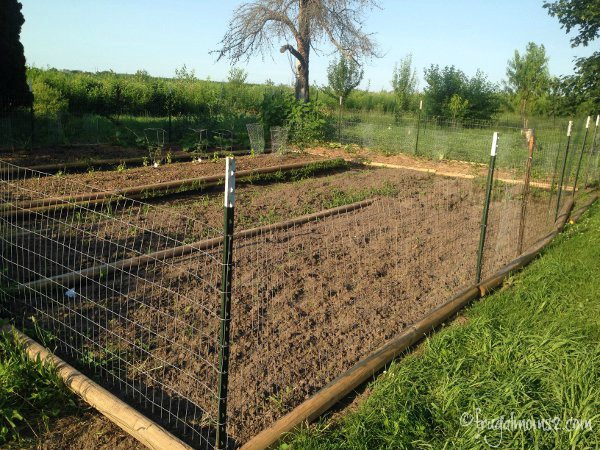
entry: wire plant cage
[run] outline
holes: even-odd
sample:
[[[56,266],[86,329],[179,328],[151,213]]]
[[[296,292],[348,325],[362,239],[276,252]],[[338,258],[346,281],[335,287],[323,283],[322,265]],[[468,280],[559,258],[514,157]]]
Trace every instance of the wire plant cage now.
[[[283,155],[289,153],[288,140],[288,129],[285,127],[271,127],[270,131],[271,135],[271,149],[272,153],[277,154]]]
[[[246,126],[252,151],[256,154],[261,154],[265,152],[265,142],[264,129],[262,123],[250,123],[246,125]]]

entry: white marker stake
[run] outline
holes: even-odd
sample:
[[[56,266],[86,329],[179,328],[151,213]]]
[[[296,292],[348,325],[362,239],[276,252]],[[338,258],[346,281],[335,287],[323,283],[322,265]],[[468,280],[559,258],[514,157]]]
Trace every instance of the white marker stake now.
[[[497,152],[497,148],[499,136],[498,132],[494,132],[493,137],[493,139],[491,149],[491,156],[496,156]]]
[[[422,110],[423,105],[423,101],[421,100],[420,99],[419,110]]]
[[[568,125],[567,136],[569,137],[571,136],[572,126],[573,125],[573,121],[569,121]]]
[[[235,163],[235,159],[227,156],[226,161],[226,168],[225,187],[225,191],[224,206],[227,208],[233,207],[235,199],[235,172],[236,168]]]
[[[591,120],[591,116],[588,116],[587,118],[586,125],[586,129],[589,129],[590,122]]]
[[[597,118],[596,121],[595,126],[598,127],[600,122],[600,113],[598,116],[597,114]]]

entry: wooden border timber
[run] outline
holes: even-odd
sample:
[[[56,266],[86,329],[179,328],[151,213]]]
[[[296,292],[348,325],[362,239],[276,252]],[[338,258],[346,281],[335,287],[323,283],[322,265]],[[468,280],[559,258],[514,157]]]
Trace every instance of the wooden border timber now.
[[[149,448],[158,449],[190,450],[192,448],[177,438],[160,426],[115,396],[61,359],[56,356],[44,347],[15,328],[9,325],[4,325],[1,329],[2,333],[11,334],[17,343],[21,345],[29,358],[33,361],[39,360],[44,363],[50,363],[55,367],[58,375],[69,389],[130,435]]]
[[[198,186],[211,186],[223,182],[225,176],[220,174],[158,183],[146,185],[136,186],[108,191],[91,192],[68,196],[51,197],[37,200],[23,200],[12,203],[5,203],[0,210],[3,217],[24,214],[28,212],[37,212],[89,203],[98,203],[113,197],[117,200],[122,197],[138,197],[146,195],[150,192],[164,191],[177,190],[182,188]],[[305,168],[315,164],[337,161],[338,157],[333,159],[316,160],[312,161],[260,168],[250,169],[237,172],[237,179],[241,180],[258,175],[273,173],[280,171],[288,171]]]
[[[101,275],[105,276],[118,270],[128,270],[153,261],[159,261],[188,255],[198,251],[203,251],[219,246],[223,241],[222,236],[209,239],[131,258],[111,263],[100,264],[86,269],[37,280],[23,284],[20,288],[37,289],[53,285],[65,286],[69,283],[84,278],[95,278]],[[260,234],[299,225],[338,214],[346,213],[367,207],[373,203],[375,199],[368,199],[362,201],[298,217],[285,221],[249,229],[234,233],[234,239],[254,237]]]
[[[362,384],[370,379],[397,356],[406,351],[442,323],[450,319],[470,302],[483,296],[499,285],[512,272],[521,268],[529,262],[557,235],[563,230],[574,204],[572,199],[566,202],[552,232],[538,241],[517,258],[478,285],[466,288],[439,307],[430,312],[422,319],[410,326],[397,337],[356,364],[282,418],[255,436],[242,446],[242,450],[260,450],[273,447],[284,434],[292,431],[302,424],[316,420],[320,416]],[[578,210],[582,213],[598,198],[597,193]]]
[[[35,166],[22,167],[9,161],[6,162],[16,167],[8,167],[0,170],[0,174],[8,174],[21,171],[36,172],[46,173],[50,175],[54,172],[64,170],[73,169],[77,170],[78,169],[85,170],[91,167],[103,167],[123,163],[127,164],[136,163],[143,164],[143,157],[130,157],[128,158],[114,158],[102,160],[95,160],[91,159],[87,161],[77,161],[51,164],[33,165]],[[183,155],[178,153],[172,156],[172,161],[176,161],[193,158],[191,154],[187,154]]]

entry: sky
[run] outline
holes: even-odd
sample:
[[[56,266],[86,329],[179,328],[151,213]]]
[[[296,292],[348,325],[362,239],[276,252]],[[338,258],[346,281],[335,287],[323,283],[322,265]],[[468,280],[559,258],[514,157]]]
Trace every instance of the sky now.
[[[93,71],[112,70],[119,73],[133,73],[142,68],[152,75],[170,77],[184,64],[201,79],[225,80],[231,67],[228,61],[216,61],[216,55],[208,53],[218,48],[234,9],[243,2],[238,0],[22,0],[25,21],[21,35],[28,66]],[[471,77],[479,68],[494,82],[500,83],[505,77],[507,62],[517,49],[522,52],[529,41],[545,45],[551,75],[564,75],[572,73],[574,56],[589,56],[595,47],[571,48],[569,38],[556,18],[550,17],[542,6],[544,0],[432,0],[426,1],[380,0],[381,9],[372,10],[368,16],[365,29],[373,34],[384,57],[365,62],[362,87],[374,91],[391,89],[390,82],[394,64],[410,53],[420,81],[418,87],[423,88],[423,69],[433,64],[455,66]],[[237,65],[248,72],[248,82],[261,83],[269,79],[276,83],[291,84],[293,77],[288,56],[280,54],[278,49],[282,42],[264,59],[258,56]],[[329,61],[336,56],[332,48],[323,42],[320,55],[311,54],[310,81],[319,85],[327,84],[326,70]]]

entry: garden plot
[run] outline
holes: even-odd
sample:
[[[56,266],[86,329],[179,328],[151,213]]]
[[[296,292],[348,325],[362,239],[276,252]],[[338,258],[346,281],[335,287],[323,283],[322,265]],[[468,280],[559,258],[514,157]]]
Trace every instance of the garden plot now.
[[[264,201],[278,197],[289,198],[289,210],[281,201],[277,218],[285,220],[305,207],[316,208],[306,193],[321,192],[318,202],[342,201],[323,196],[325,186],[347,193],[346,199],[357,201],[356,192],[374,192],[383,185],[394,186],[388,193],[375,195],[376,201],[359,209],[234,241],[234,263],[228,433],[238,442],[244,442],[338,375],[474,279],[484,188],[478,180],[452,179],[382,168],[298,183],[285,183],[266,191]],[[136,271],[118,271],[96,279],[84,278],[73,286],[79,297],[72,298],[48,289],[40,290],[44,302],[34,295],[25,297],[26,311],[58,335],[59,348],[136,400],[163,423],[203,442],[211,439],[216,407],[216,359],[218,354],[220,245],[207,250],[138,267]],[[514,241],[521,203],[516,186],[501,186],[494,191],[485,260],[491,253],[495,259],[485,267],[484,276],[516,256]],[[166,246],[219,236],[218,231],[203,225],[204,217],[183,228],[158,217],[149,221],[129,207],[121,219],[128,229],[139,220],[139,229],[151,223],[155,239],[173,233],[175,241]],[[526,242],[531,243],[546,230],[543,222],[535,218],[546,217],[548,198],[532,195],[529,203]],[[241,200],[235,213],[250,225],[261,202]],[[107,238],[124,235],[105,224],[95,223],[96,230],[104,228]],[[222,207],[210,201],[205,206],[218,214]],[[133,254],[149,252],[142,245]],[[13,251],[23,251],[24,245],[15,245]]]

